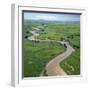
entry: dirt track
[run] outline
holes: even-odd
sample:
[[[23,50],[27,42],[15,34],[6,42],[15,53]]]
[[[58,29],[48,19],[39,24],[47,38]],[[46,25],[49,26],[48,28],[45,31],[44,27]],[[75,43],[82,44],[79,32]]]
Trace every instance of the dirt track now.
[[[50,76],[63,75],[67,75],[60,66],[60,62],[62,61],[72,54],[73,51],[74,53],[74,49],[66,42],[53,40],[42,40],[35,38],[40,35],[34,31],[30,31],[30,33],[33,35],[27,38],[30,40],[31,40],[43,42],[51,42],[49,41],[61,43],[63,45],[64,43],[67,47],[65,52],[57,56],[51,60],[49,61],[51,62],[47,63],[46,67],[45,68],[47,75]],[[43,73],[41,73],[40,76],[43,76]]]
[[[62,75],[66,75],[66,74],[60,66],[61,65],[59,65],[61,61],[62,61],[72,54],[73,51],[74,53],[74,50],[69,44],[65,42],[67,46],[67,48],[65,52],[59,55],[51,60],[50,61],[46,66],[45,69],[46,69],[46,73],[50,76]]]

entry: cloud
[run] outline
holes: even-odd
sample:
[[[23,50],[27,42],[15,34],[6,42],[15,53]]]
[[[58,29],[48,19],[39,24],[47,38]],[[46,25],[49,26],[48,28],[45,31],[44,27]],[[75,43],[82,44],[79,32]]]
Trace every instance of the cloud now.
[[[54,16],[44,15],[38,15],[34,18],[38,19],[49,20],[56,20],[58,19]]]
[[[24,19],[31,20],[29,19],[34,20],[38,20],[42,19],[42,20],[55,21],[80,21],[80,15],[76,14],[62,14],[64,13],[59,14],[51,13],[53,14],[49,13],[35,13],[29,12],[25,12],[24,15]]]

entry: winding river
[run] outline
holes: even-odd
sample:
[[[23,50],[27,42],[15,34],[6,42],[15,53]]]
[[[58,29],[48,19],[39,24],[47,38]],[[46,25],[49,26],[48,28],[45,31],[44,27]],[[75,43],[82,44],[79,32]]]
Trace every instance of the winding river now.
[[[71,55],[73,51],[74,53],[75,50],[68,44],[70,43],[62,41],[52,40],[43,40],[37,39],[37,36],[39,36],[39,33],[36,32],[36,30],[34,31],[30,31],[31,35],[32,34],[29,38],[28,36],[28,39],[34,41],[47,42],[52,42],[50,41],[55,42],[57,42],[62,44],[63,46],[65,44],[67,46],[66,51],[59,55],[54,58],[47,63],[45,67],[46,72],[48,76],[54,76],[58,75],[56,76],[61,75],[67,75],[65,71],[60,67],[60,62],[62,61]],[[39,75],[42,76],[43,76],[43,72]]]

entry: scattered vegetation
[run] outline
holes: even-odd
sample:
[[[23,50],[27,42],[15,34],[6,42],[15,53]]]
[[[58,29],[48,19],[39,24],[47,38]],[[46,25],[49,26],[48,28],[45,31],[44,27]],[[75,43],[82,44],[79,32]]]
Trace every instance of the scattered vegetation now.
[[[55,21],[51,22],[47,21],[48,22],[44,21],[31,21],[25,20],[24,23],[23,31],[24,35],[23,34],[24,38],[23,46],[24,50],[24,77],[38,77],[42,71],[43,70],[44,70],[46,64],[53,58],[59,54],[65,51],[64,47],[61,44],[52,42],[53,43],[46,42],[48,43],[44,42],[43,43],[41,42],[36,42],[28,40],[28,37],[32,35],[29,32],[32,30],[36,30],[38,26],[39,31],[38,29],[37,31],[39,32],[41,29],[40,35],[36,38],[43,40],[47,39],[54,40],[58,40],[62,41],[64,40],[70,43],[70,44],[75,50],[75,52],[65,60],[60,63],[61,66],[65,71],[68,75],[79,75],[80,73],[80,27],[79,22],[53,22]],[[47,76],[46,73],[46,71],[44,71],[44,75]]]
[[[55,57],[57,57],[55,56],[61,53],[65,51],[64,50],[63,46],[57,43],[53,43],[53,44],[48,43],[44,42],[46,43],[42,42],[44,43],[40,42],[39,43],[35,42],[32,42],[28,40],[25,39],[24,42],[24,77],[38,77],[44,68],[45,66],[49,61],[50,60]]]
[[[80,75],[80,37],[76,35],[73,37],[74,38],[70,40],[71,47],[72,46],[75,50],[75,52],[74,52],[66,59],[60,63],[60,65],[68,75]],[[73,69],[72,70],[72,68],[73,68]]]

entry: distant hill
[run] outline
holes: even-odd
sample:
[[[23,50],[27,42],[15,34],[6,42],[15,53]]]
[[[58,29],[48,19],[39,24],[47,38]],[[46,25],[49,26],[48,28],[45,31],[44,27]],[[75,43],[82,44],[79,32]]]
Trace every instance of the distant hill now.
[[[33,20],[24,20],[27,22],[31,21],[29,22],[41,23],[65,23],[63,24],[68,23],[80,23],[80,21],[62,21],[50,20],[52,21],[48,20],[42,20],[44,19],[35,20],[31,19]]]

